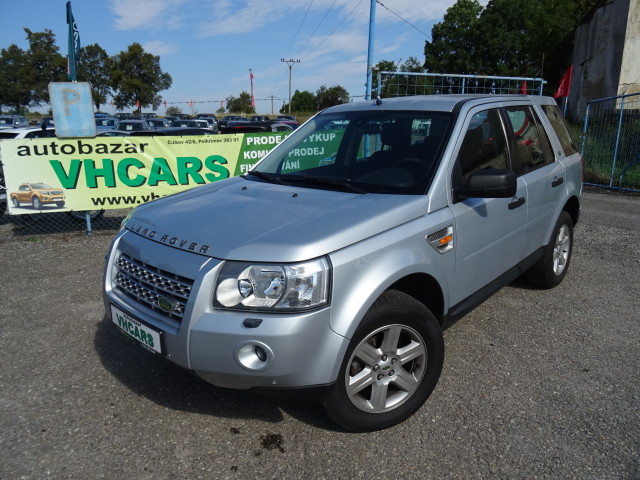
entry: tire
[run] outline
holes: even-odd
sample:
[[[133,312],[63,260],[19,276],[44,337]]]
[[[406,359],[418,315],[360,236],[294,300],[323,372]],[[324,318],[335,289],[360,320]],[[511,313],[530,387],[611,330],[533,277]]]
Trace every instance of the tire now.
[[[562,211],[556,223],[549,243],[545,248],[544,256],[526,272],[526,278],[529,282],[538,287],[548,289],[552,288],[561,283],[568,269],[573,248],[573,222],[571,217],[566,211]]]
[[[20,206],[20,202],[18,201],[17,197],[12,197],[12,203],[14,208],[19,208]]]
[[[338,424],[349,431],[362,432],[384,429],[404,421],[422,406],[437,384],[444,361],[444,342],[440,327],[435,317],[425,306],[413,298],[399,291],[390,290],[384,293],[374,304],[365,316],[353,337],[343,360],[336,383],[324,399],[324,407],[330,417]]]
[[[33,196],[35,197],[32,197],[32,205],[35,210],[41,210],[42,208],[42,204],[40,200],[37,196]]]
[[[66,213],[71,217],[77,220],[82,220],[83,222],[86,218],[86,211],[70,211]],[[92,220],[96,219],[100,217],[104,214],[104,210],[91,210],[90,212],[89,210],[90,217]]]
[[[56,202],[56,206],[59,208],[63,208],[65,204],[65,202]]]

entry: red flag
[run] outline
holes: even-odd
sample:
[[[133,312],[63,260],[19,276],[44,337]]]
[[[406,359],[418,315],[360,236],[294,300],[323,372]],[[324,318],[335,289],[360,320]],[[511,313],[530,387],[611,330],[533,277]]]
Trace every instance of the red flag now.
[[[136,105],[138,109],[140,109],[141,105],[139,100],[136,100]]]
[[[521,88],[521,94],[526,95],[527,95],[527,81],[525,80],[522,85]]]
[[[191,99],[189,104],[190,108],[194,107],[193,106],[193,102]]]
[[[567,97],[569,94],[572,75],[572,64],[567,71],[563,75],[560,81],[558,88],[554,94],[554,98]]]
[[[167,106],[167,104],[166,99],[164,102],[165,110]]]

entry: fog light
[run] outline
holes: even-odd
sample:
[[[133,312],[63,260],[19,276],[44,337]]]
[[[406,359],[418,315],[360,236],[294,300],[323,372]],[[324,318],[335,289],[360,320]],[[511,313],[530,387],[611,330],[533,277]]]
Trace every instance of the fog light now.
[[[268,369],[272,364],[274,356],[272,350],[266,345],[260,342],[254,341],[249,341],[238,345],[235,349],[234,354],[234,358],[239,365],[244,368],[251,371],[262,371]]]

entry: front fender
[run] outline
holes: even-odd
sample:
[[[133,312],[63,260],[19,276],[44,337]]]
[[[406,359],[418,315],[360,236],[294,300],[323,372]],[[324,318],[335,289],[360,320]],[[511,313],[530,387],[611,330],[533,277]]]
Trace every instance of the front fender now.
[[[448,301],[447,288],[454,265],[455,259],[453,250],[443,254],[436,251],[426,240],[427,235],[453,224],[453,218],[448,209],[443,209],[404,224],[340,250],[330,255],[333,268],[333,282],[331,306],[331,327],[334,332],[350,339],[366,313],[380,295],[394,284],[406,277],[415,274],[427,274],[435,279],[443,293],[444,311],[448,310]]]

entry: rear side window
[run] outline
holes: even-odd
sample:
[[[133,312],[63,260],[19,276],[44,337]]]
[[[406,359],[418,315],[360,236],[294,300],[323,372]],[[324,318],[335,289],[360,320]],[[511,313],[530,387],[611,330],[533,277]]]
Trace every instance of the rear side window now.
[[[557,105],[543,105],[542,107],[560,142],[565,156],[569,156],[577,153],[577,149],[568,129],[565,121]]]
[[[518,160],[515,164],[516,173],[523,174],[531,171],[553,162],[555,159],[548,137],[544,128],[540,125],[537,117],[530,106],[524,105],[520,106],[514,106],[505,108],[506,113],[515,138],[516,148]]]

